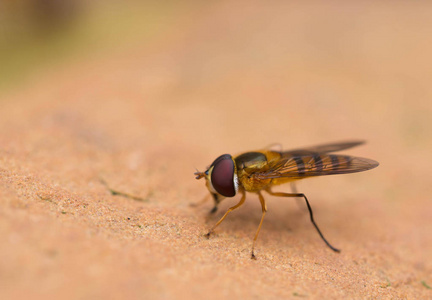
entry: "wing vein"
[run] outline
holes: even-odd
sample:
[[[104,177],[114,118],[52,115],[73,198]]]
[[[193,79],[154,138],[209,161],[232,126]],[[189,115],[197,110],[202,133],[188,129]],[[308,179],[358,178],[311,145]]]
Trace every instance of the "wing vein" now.
[[[376,167],[379,164],[373,160],[364,158],[341,155],[319,154],[313,155],[302,155],[283,158],[272,166],[268,171],[256,173],[255,176],[259,179],[290,178],[302,178],[314,176],[319,176],[339,174],[352,173],[365,171]]]

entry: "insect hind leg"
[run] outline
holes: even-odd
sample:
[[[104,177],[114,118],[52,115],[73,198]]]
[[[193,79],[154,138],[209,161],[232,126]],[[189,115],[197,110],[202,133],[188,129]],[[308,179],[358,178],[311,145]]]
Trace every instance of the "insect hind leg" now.
[[[298,198],[296,198],[296,203],[299,208],[303,213],[307,211],[307,207],[306,209],[303,205],[302,199]],[[290,185],[292,193],[297,194],[298,194],[297,186],[295,182],[293,180]]]
[[[269,189],[266,191],[271,195],[281,197],[300,197],[304,198],[305,201],[309,212],[310,218],[311,221],[318,233],[322,239],[330,249],[336,252],[340,252],[341,250],[334,247],[326,240],[322,233],[317,225],[314,220],[313,215],[312,209],[306,196],[302,193],[289,193],[277,192],[273,192]]]

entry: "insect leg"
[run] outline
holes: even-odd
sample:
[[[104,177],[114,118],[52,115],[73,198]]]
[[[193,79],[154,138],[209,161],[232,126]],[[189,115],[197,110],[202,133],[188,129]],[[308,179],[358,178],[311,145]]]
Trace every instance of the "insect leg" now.
[[[211,194],[213,197],[214,202],[214,206],[209,213],[210,214],[214,214],[218,210],[218,206],[220,202],[224,199],[224,197],[219,195],[215,193],[211,193]]]
[[[210,235],[214,230],[226,217],[230,212],[239,207],[245,202],[246,196],[245,192],[242,192],[242,196],[241,199],[238,204],[229,208],[222,218],[213,226],[205,236],[208,238]]]
[[[305,199],[310,216],[311,221],[314,226],[322,239],[325,242],[329,248],[336,252],[340,252],[340,250],[332,246],[325,238],[318,227],[314,220],[313,215],[312,209],[306,196],[302,193],[290,193],[274,192],[270,191],[272,190],[267,190],[268,193],[274,196],[285,197],[302,197]]]
[[[259,191],[258,194],[259,198],[262,208],[262,215],[261,220],[255,235],[253,242],[251,254],[251,259],[256,259],[254,252],[255,244],[259,234],[261,228],[263,223],[264,217],[266,213],[267,209],[264,197],[262,195]]]
[[[297,187],[295,182],[293,180],[290,185],[292,193],[293,193],[297,194],[298,192]],[[302,211],[302,212],[306,212],[306,211],[302,203],[301,199],[297,198],[296,201],[296,202],[298,206]]]
[[[210,215],[215,213],[218,209],[218,204],[220,203],[221,199],[218,198],[217,194],[211,193],[209,194],[208,194],[200,201],[195,203],[191,203],[190,206],[192,207],[196,207],[200,206],[205,203],[208,199],[210,195],[213,196],[214,200],[214,206],[209,212]]]

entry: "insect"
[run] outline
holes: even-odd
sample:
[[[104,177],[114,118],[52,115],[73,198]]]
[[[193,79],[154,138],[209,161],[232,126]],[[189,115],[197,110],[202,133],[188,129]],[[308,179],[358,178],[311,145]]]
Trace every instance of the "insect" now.
[[[311,221],[321,238],[332,251],[340,252],[340,250],[332,246],[325,238],[314,220],[311,206],[305,194],[296,192],[290,193],[272,191],[273,186],[292,182],[310,177],[327,175],[352,173],[365,171],[377,167],[379,163],[370,159],[343,155],[329,154],[363,144],[363,141],[353,141],[327,144],[287,151],[276,151],[267,149],[244,153],[234,157],[229,154],[224,154],[215,159],[205,172],[195,172],[196,179],[205,178],[207,187],[214,200],[215,205],[211,212],[215,213],[219,204],[225,197],[233,197],[240,193],[242,197],[237,204],[229,208],[219,221],[205,234],[208,238],[227,216],[231,212],[244,204],[246,197],[246,192],[257,193],[262,209],[262,216],[252,243],[251,258],[256,259],[254,252],[255,246],[267,209],[266,203],[262,191],[274,196],[303,198],[307,206]]]

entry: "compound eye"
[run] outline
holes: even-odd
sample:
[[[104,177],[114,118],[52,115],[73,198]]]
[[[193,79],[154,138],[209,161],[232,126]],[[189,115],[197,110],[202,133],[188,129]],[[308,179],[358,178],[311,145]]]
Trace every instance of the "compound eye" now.
[[[231,197],[235,196],[236,192],[236,186],[234,181],[234,177],[235,169],[234,162],[230,154],[224,154],[216,159],[212,164],[213,168],[211,175],[211,181],[212,185],[216,192],[217,192],[223,196],[227,197]]]

